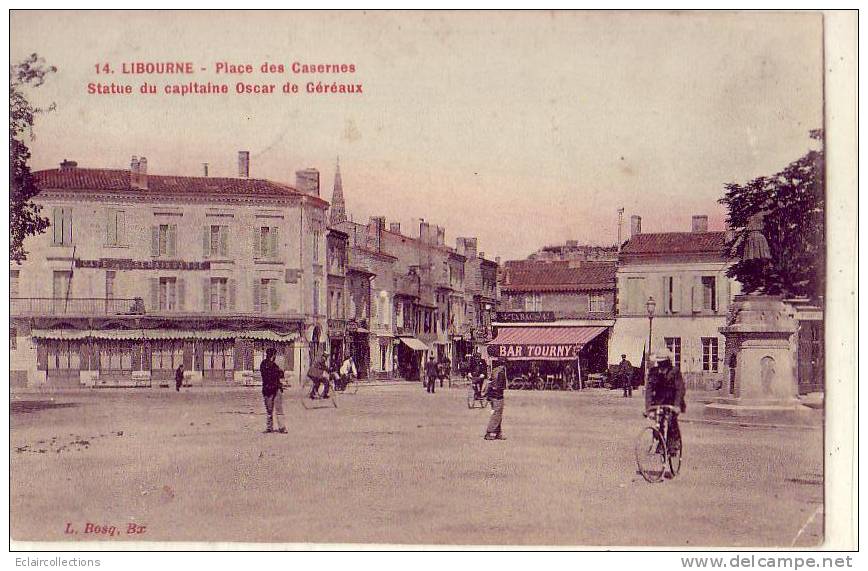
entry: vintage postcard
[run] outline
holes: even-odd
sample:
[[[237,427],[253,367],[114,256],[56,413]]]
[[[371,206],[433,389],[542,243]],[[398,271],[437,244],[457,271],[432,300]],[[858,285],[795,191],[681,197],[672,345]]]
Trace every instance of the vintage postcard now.
[[[855,14],[846,12],[440,11],[12,11],[10,17],[9,392],[10,538],[12,550],[406,548],[855,549],[855,531]]]

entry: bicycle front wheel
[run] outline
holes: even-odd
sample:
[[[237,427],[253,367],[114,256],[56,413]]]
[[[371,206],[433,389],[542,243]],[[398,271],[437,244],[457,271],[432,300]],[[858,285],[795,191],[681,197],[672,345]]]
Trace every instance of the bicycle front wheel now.
[[[635,449],[636,460],[639,471],[645,480],[651,483],[655,483],[659,482],[663,479],[666,466],[667,450],[661,434],[657,428],[649,426],[643,429],[636,440]]]

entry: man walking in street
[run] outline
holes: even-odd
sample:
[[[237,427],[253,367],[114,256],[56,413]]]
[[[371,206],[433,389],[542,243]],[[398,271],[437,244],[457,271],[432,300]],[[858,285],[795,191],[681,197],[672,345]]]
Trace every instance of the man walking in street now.
[[[274,432],[273,425],[274,416],[277,420],[277,433],[287,433],[283,418],[284,413],[282,393],[284,388],[281,379],[285,374],[275,362],[276,350],[270,346],[266,351],[266,356],[259,367],[262,379],[262,390],[267,417],[265,434]]]
[[[427,392],[434,394],[438,373],[438,365],[433,355],[431,355],[425,366],[425,376],[427,384]]]
[[[486,429],[485,440],[506,440],[502,433],[502,420],[504,404],[504,393],[507,386],[506,368],[504,359],[498,357],[492,370],[491,379],[487,391],[486,397],[490,402],[492,410],[490,418]]]
[[[179,392],[182,385],[184,376],[183,363],[180,363],[175,372],[175,376],[176,392]]]
[[[616,374],[618,381],[622,384],[623,390],[623,397],[632,397],[633,367],[629,360],[627,359],[626,354],[622,354],[621,359]]]

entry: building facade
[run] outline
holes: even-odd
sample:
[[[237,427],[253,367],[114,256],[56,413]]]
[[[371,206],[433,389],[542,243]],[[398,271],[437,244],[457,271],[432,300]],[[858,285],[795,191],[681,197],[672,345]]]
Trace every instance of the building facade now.
[[[738,282],[725,276],[730,263],[724,254],[725,232],[708,231],[706,216],[694,216],[692,232],[641,233],[641,218],[634,216],[631,221],[631,238],[622,246],[617,274],[618,293],[617,317],[609,352],[609,364],[616,364],[624,353],[634,365],[640,365],[648,346],[649,330],[648,299],[653,299],[653,311],[650,322],[651,352],[669,349],[691,388],[720,388],[724,378],[724,337],[718,330],[725,325],[732,298],[740,291]]]
[[[583,380],[589,375],[606,371],[609,339],[614,324],[616,263],[612,262],[582,262],[524,260],[506,263],[494,328],[495,337],[489,344],[489,356],[502,356],[519,361],[551,361],[552,375],[568,366],[580,372]]]
[[[311,169],[299,172],[296,187],[249,177],[249,155],[239,152],[239,178],[227,178],[149,175],[146,159],[133,157],[129,170],[79,168],[75,162],[64,161],[60,168],[32,173],[40,192],[36,200],[52,223],[46,233],[26,239],[27,262],[12,267],[11,309],[14,337],[11,365],[15,384],[31,386],[104,386],[168,382],[180,364],[190,384],[225,384],[257,382],[255,373],[267,347],[278,349],[278,362],[291,378],[305,371],[312,352],[323,346],[327,333],[326,202],[319,197],[318,178]]]

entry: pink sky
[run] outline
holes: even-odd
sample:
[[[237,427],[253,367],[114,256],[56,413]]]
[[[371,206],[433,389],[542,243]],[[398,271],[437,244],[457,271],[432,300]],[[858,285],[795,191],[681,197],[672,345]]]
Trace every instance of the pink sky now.
[[[92,13],[16,11],[11,15],[12,62],[35,51],[60,70],[31,95],[37,103],[57,102],[57,110],[37,122],[32,169],[53,168],[65,157],[84,167],[128,168],[131,154],[148,156],[150,173],[198,175],[207,161],[212,176],[235,176],[237,150],[251,151],[251,176],[293,183],[295,170],[310,166],[321,169],[324,197],[330,199],[336,155],[340,155],[348,211],[357,222],[380,214],[407,227],[419,216],[445,227],[450,245],[456,236],[477,236],[488,257],[520,258],[545,245],[571,239],[599,245],[616,242],[618,206],[643,217],[644,232],[689,230],[691,214],[709,214],[711,229],[722,229],[725,212],[717,203],[725,184],[775,172],[809,149],[808,131],[822,126],[821,16],[816,14],[728,13],[379,13]],[[87,83],[108,78],[94,74],[96,62],[163,61],[190,61],[210,69],[193,77],[156,77],[154,83],[224,81],[233,86],[239,78],[214,75],[214,63],[353,63],[359,71],[352,75],[249,77],[250,82],[333,81],[364,84],[363,95],[187,96],[99,96],[86,94]],[[148,78],[115,75],[108,79],[137,85]]]

